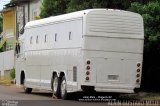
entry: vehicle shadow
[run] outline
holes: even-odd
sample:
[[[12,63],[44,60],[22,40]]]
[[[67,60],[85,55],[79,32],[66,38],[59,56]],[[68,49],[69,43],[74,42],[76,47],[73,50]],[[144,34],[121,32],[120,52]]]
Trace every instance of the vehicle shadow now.
[[[74,101],[89,102],[101,102],[116,101],[123,101],[128,100],[128,101],[132,100],[130,101],[135,100],[139,100],[139,98],[137,98],[137,95],[139,94],[122,94],[114,93],[98,92],[92,92],[88,93],[84,92],[75,92],[73,93],[68,93],[67,96],[67,100]],[[31,95],[40,96],[51,98],[56,99],[58,98],[54,98],[51,92],[44,92],[38,91],[34,91],[31,94]]]
[[[130,101],[135,100],[139,100],[139,98],[137,98],[137,94],[124,94],[114,93],[98,92],[93,92],[89,93],[83,92],[73,92],[75,93],[70,93],[66,96],[68,96],[67,100],[81,101],[84,102],[101,102],[116,101],[126,101],[124,100]]]
[[[52,97],[52,93],[40,92],[32,92],[31,94],[33,95],[46,97]]]
[[[19,92],[19,93],[23,94],[32,95],[38,96],[51,98],[52,97],[52,93],[48,91],[42,91],[38,90],[34,90],[29,94],[28,94],[23,91]]]

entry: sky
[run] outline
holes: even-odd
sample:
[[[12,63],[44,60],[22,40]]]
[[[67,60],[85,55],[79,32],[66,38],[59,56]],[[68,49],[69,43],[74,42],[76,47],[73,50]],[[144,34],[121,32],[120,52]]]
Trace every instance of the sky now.
[[[10,2],[10,0],[0,0],[0,12],[3,8],[3,4],[4,5]]]

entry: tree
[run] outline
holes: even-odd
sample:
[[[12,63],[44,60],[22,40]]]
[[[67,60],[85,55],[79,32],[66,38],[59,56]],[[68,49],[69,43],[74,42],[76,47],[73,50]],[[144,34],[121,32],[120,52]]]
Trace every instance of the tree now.
[[[42,4],[40,10],[41,8],[40,17],[42,18],[46,18],[46,17],[58,15],[66,13],[65,11],[66,9],[67,4],[67,0],[43,0]]]
[[[128,1],[124,0],[43,0],[41,7],[41,11],[40,15],[42,19],[43,18],[56,15],[63,14],[65,13],[77,11],[86,9],[99,8],[106,8],[123,9],[127,9],[130,5],[132,0],[126,0]]]
[[[143,76],[142,82],[142,86],[144,89],[153,90],[159,90],[160,88],[159,81],[160,83],[160,77],[159,79],[160,71],[160,62],[159,64],[160,56],[160,20],[160,4],[158,0],[153,0],[150,2],[145,2],[145,4],[144,5],[140,3],[136,2],[132,3],[130,8],[129,10],[136,12],[141,14],[144,20],[145,38],[144,54],[143,73],[142,78]]]
[[[106,8],[121,9],[126,9],[130,6],[131,0],[126,0],[128,1],[124,0],[70,0],[68,5],[67,12],[71,12],[81,10],[95,8]]]

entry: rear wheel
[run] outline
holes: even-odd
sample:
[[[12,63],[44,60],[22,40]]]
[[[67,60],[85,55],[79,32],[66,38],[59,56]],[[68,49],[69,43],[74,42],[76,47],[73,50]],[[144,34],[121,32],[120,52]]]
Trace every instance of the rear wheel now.
[[[32,88],[29,88],[25,86],[26,81],[25,80],[24,78],[24,83],[23,88],[24,86],[24,92],[29,94],[30,93],[32,92]]]
[[[63,76],[61,80],[60,90],[60,94],[62,99],[67,99],[67,85],[65,76]]]
[[[53,94],[58,97],[59,95],[60,89],[60,85],[59,81],[60,83],[58,76],[56,75],[54,75],[52,81],[52,86]]]
[[[24,92],[29,94],[30,93],[32,92],[32,88],[30,88],[24,87]]]

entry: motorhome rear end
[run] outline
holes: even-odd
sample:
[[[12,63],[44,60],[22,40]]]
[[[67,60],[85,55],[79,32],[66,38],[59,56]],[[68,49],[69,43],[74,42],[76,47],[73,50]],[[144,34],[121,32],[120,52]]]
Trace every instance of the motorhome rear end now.
[[[30,22],[25,26],[25,30],[23,35],[21,36],[20,41],[21,48],[23,48],[20,53],[20,57],[16,61],[16,76],[17,84],[24,84],[25,88],[25,92],[31,92],[31,88],[35,88],[42,89],[51,90],[57,95],[61,94],[62,99],[66,97],[67,92],[73,92],[82,90],[93,89],[97,91],[111,92],[128,93],[133,93],[135,88],[139,88],[141,80],[142,61],[143,53],[143,41],[144,37],[143,30],[143,21],[142,17],[138,14],[130,12],[117,10],[97,9],[89,9],[91,10],[86,10],[67,14],[48,18]]]

